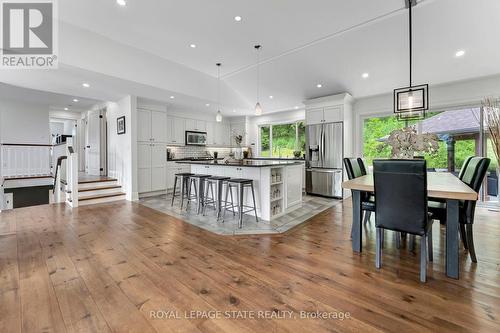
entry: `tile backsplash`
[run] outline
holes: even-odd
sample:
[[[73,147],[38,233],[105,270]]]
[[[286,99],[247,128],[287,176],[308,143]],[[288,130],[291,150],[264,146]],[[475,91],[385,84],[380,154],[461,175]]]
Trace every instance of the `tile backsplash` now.
[[[179,159],[193,157],[205,157],[208,153],[213,156],[213,152],[218,151],[218,158],[223,158],[228,157],[231,152],[232,148],[205,147],[193,146],[181,146],[183,147],[175,146],[169,146],[166,148],[170,149],[173,154],[175,159]]]

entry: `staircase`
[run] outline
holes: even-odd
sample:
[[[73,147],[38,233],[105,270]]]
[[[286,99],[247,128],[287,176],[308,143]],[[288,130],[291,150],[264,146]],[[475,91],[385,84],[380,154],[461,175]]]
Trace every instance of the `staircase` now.
[[[125,200],[125,194],[122,190],[122,187],[118,183],[117,179],[107,178],[100,178],[102,179],[88,180],[80,180],[78,184],[78,200],[80,206],[96,204],[116,201]]]

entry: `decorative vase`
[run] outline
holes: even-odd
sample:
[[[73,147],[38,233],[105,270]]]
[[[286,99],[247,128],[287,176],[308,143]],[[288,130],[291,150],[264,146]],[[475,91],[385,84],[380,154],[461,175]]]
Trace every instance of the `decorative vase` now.
[[[243,160],[244,156],[243,155],[243,149],[241,147],[237,147],[236,149],[235,147],[234,154],[234,158],[237,160]]]

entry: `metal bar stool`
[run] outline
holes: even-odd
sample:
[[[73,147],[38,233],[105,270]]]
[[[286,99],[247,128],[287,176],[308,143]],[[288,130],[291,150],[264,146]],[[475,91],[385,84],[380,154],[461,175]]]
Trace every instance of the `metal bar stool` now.
[[[232,197],[232,189],[235,188],[239,191],[237,193],[238,202],[238,206],[237,206],[239,217],[238,225],[241,230],[242,224],[243,214],[253,210],[255,214],[256,221],[258,222],[258,218],[256,208],[255,193],[254,191],[253,180],[249,179],[231,179],[227,181],[228,185],[225,198],[225,203],[223,217],[223,222],[224,220],[225,214],[227,207],[228,192],[230,192]],[[249,187],[251,188],[253,203],[253,207],[251,206],[244,205],[244,189]],[[244,208],[251,208],[245,211]],[[233,207],[235,202],[232,202]]]
[[[176,196],[177,181],[180,180],[181,184],[181,193],[180,191],[181,199],[181,210],[184,202],[184,198],[188,198],[188,189],[187,184],[188,186],[188,180],[191,175],[194,175],[191,173],[177,173],[176,175],[175,173],[175,178],[173,191],[171,205],[172,207],[174,204],[174,200]]]
[[[205,193],[204,200],[203,215],[205,215],[206,207],[213,204],[217,213],[217,221],[219,221],[222,212],[223,190],[224,184],[227,184],[231,177],[223,177],[213,176],[215,177],[210,177],[206,179],[205,186]],[[212,197],[208,199],[208,193],[210,189]],[[214,185],[216,190],[216,194],[214,197]],[[231,202],[233,202],[232,197],[232,192],[231,195]],[[234,205],[233,207],[233,216],[234,214]]]
[[[197,214],[200,214],[201,210],[203,206],[203,197],[204,193],[203,189],[206,178],[212,177],[209,175],[205,175],[196,174],[189,176],[188,185],[189,183],[188,190],[188,197],[187,201],[186,210],[189,210],[189,205],[192,200],[197,200]],[[191,195],[191,190],[194,184],[195,188],[195,196]]]

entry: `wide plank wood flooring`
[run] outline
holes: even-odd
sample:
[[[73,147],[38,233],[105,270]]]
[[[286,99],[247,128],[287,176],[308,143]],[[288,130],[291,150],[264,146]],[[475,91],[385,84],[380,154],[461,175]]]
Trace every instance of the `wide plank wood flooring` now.
[[[315,217],[308,223],[281,236],[233,237],[215,235],[136,203],[119,202],[71,209],[62,205],[48,205],[0,213],[0,332],[424,332],[499,332],[500,325],[500,213],[479,209],[475,226],[475,235],[478,264],[472,264],[464,249],[461,258],[461,280],[447,279],[444,273],[444,230],[436,222],[434,226],[434,261],[429,267],[427,284],[419,283],[417,255],[405,249],[396,250],[391,233],[387,233],[381,270],[376,270],[374,264],[375,232],[372,221],[364,230],[364,253],[356,254],[351,251],[350,228],[351,214],[350,201],[332,208]],[[300,312],[349,315],[344,319],[299,319]],[[290,312],[293,317],[273,318]],[[251,313],[271,318],[251,318]],[[217,317],[217,311],[232,318]],[[167,314],[178,318],[157,318]],[[197,315],[190,311],[210,311]]]

